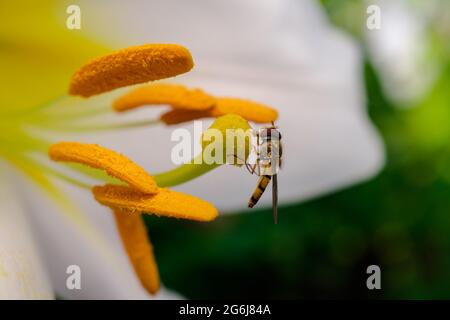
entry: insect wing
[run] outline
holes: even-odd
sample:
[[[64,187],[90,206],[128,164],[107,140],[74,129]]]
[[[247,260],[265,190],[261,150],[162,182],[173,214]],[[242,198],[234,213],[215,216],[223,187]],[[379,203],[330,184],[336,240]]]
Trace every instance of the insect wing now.
[[[272,178],[272,200],[273,210],[274,220],[274,224],[277,224],[278,218],[278,185],[277,176],[275,173]]]

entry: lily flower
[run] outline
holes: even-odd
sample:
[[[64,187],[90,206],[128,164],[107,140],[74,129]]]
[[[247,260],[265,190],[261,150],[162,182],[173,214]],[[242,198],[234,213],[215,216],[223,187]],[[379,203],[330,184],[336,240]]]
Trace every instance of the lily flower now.
[[[148,237],[146,228],[141,217],[142,213],[200,221],[211,221],[217,217],[218,211],[213,205],[201,199],[168,189],[165,187],[186,182],[214,169],[219,165],[189,163],[168,172],[152,177],[141,167],[123,155],[98,145],[75,142],[61,142],[53,144],[41,135],[47,130],[71,131],[70,121],[91,117],[91,112],[72,110],[67,114],[55,112],[54,108],[63,108],[64,99],[59,103],[44,105],[26,112],[4,114],[9,121],[4,123],[11,128],[9,134],[14,133],[14,137],[2,135],[1,155],[11,164],[28,175],[62,205],[71,220],[90,238],[101,247],[108,247],[104,241],[57,187],[51,181],[49,177],[56,178],[78,187],[90,188],[78,175],[102,181],[107,185],[92,187],[92,193],[98,202],[111,208],[126,252],[143,287],[151,294],[157,293],[160,286],[159,274],[153,252],[153,247]],[[116,89],[120,87],[173,76],[190,70],[193,65],[192,57],[187,49],[177,45],[166,44],[136,46],[117,51],[93,60],[81,67],[71,79],[69,93],[87,97]],[[248,122],[236,115],[229,115],[218,118],[212,127],[224,131],[229,128],[249,129]],[[55,168],[43,163],[43,159],[38,156],[47,149],[50,158],[54,161],[85,165],[89,168],[73,166],[67,168]],[[41,297],[53,297],[46,281]],[[93,172],[92,169],[100,169],[107,173],[109,177]],[[38,135],[32,135],[30,129],[38,129]],[[43,269],[39,261],[36,272]],[[113,125],[106,128],[113,129]]]
[[[176,0],[135,1],[124,10],[122,1],[77,1],[84,12],[82,30],[66,30],[62,22],[66,7],[60,1],[44,0],[27,4],[26,11],[19,2],[1,2],[0,7],[0,41],[6,45],[0,47],[1,82],[0,109],[3,132],[1,136],[1,160],[14,150],[16,166],[40,187],[33,187],[13,168],[11,159],[0,167],[0,211],[4,220],[0,220],[0,275],[0,292],[0,296],[11,298],[52,297],[54,291],[64,298],[142,299],[150,297],[137,281],[123,250],[114,220],[107,208],[101,208],[78,184],[89,188],[92,184],[80,183],[72,172],[68,175],[29,157],[17,157],[18,152],[44,154],[54,140],[83,141],[100,144],[122,152],[156,172],[168,170],[171,128],[167,126],[142,127],[131,130],[100,131],[93,128],[106,129],[93,117],[104,113],[102,106],[111,107],[104,95],[94,96],[86,100],[64,99],[50,103],[42,103],[66,90],[68,78],[76,67],[90,57],[109,52],[111,47],[122,47],[157,40],[186,44],[195,54],[197,65],[195,71],[179,80],[193,87],[201,87],[219,98],[231,94],[282,107],[277,123],[282,131],[288,157],[280,178],[280,205],[301,201],[371,178],[383,164],[383,147],[381,139],[366,114],[361,74],[362,59],[357,45],[330,24],[316,1],[281,0],[277,2],[250,0],[244,5],[238,0],[223,1],[213,0],[198,6]],[[221,214],[242,210],[247,204],[239,198],[244,190],[254,190],[255,178],[230,167],[225,167],[199,179],[194,179],[174,188],[206,199],[220,209]],[[71,264],[80,265],[82,272],[82,290],[67,290],[65,268]],[[162,287],[156,298],[180,298]],[[45,131],[45,141],[34,132],[24,137],[24,128]],[[159,136],[151,145],[142,140],[144,136]],[[78,126],[77,120],[91,119],[93,123]],[[34,115],[25,117],[19,113],[36,109]],[[84,222],[94,226],[95,232],[86,232],[86,228]],[[138,110],[135,115],[150,114],[153,110]],[[17,258],[17,252],[23,253],[28,259]],[[267,199],[262,198],[259,204],[268,205]],[[183,178],[185,170],[178,170]]]

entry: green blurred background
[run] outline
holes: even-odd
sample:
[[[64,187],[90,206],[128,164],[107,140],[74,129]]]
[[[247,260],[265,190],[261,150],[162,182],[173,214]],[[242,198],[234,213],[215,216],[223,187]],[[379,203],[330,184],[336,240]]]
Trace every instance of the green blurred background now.
[[[208,225],[146,216],[164,284],[190,298],[440,298],[450,298],[450,67],[448,33],[442,32],[442,21],[448,27],[448,14],[441,20],[430,21],[425,28],[426,39],[429,55],[425,58],[439,69],[432,85],[418,98],[406,102],[393,99],[385,92],[379,71],[372,60],[361,28],[365,1],[321,1],[333,23],[358,41],[365,52],[365,86],[368,98],[367,105],[371,119],[383,136],[387,151],[387,163],[381,173],[372,180],[330,195],[304,203],[280,208],[278,225],[273,226],[271,210],[256,210],[249,214],[225,216]],[[366,286],[366,267],[375,263],[381,267],[382,290],[368,290]],[[448,4],[434,0],[435,10],[448,9]],[[421,6],[418,1],[409,1],[410,6]]]

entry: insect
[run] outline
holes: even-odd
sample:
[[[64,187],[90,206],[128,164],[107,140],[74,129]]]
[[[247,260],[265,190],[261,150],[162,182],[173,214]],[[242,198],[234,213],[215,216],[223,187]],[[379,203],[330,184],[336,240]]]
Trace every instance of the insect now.
[[[250,173],[260,176],[257,186],[252,195],[248,203],[248,208],[253,208],[259,200],[272,179],[272,200],[274,219],[274,223],[277,224],[278,208],[278,186],[277,175],[282,163],[282,154],[281,133],[272,121],[272,125],[273,126],[259,129],[256,134],[256,162],[252,165],[246,162],[246,166]]]

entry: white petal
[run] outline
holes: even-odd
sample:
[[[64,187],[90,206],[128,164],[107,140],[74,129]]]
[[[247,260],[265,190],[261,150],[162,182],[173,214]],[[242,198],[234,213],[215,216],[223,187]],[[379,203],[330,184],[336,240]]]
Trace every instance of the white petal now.
[[[11,175],[6,172],[12,169],[1,161],[0,166],[0,277],[0,299],[52,299],[54,296],[46,273],[44,269],[25,213],[20,200],[11,184]]]
[[[126,7],[119,1],[85,3],[89,12],[102,12],[97,21],[89,21],[96,27],[85,32],[103,37],[108,37],[123,46],[133,43],[160,42],[174,42],[186,45],[193,53],[196,64],[193,72],[173,80],[202,87],[215,94],[244,97],[271,104],[280,110],[279,124],[285,144],[285,168],[279,176],[281,205],[318,196],[369,178],[378,172],[384,161],[384,151],[382,142],[366,114],[360,52],[356,45],[329,25],[319,7],[310,1],[235,1],[199,1],[189,2],[165,0],[161,1],[137,1]],[[173,167],[170,163],[171,148],[176,144],[169,140],[173,128],[160,126],[150,129],[80,137],[83,141],[100,143],[125,153],[153,173]],[[223,211],[243,210],[256,183],[256,177],[248,175],[244,168],[224,167],[177,188],[211,201]],[[146,110],[135,112],[136,117],[156,117],[161,110]],[[260,205],[269,204],[271,198],[266,195]]]

